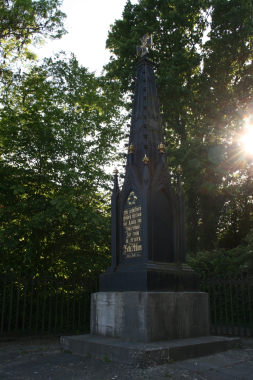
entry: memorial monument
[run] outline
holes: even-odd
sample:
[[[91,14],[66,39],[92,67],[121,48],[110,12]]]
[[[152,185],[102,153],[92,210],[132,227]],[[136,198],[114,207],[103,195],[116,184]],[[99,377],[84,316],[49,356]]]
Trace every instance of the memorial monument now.
[[[152,43],[152,38],[145,34],[142,38],[142,46],[137,48],[142,56],[137,66],[137,71],[130,127],[128,151],[124,183],[121,192],[118,185],[117,169],[114,173],[114,188],[112,196],[112,228],[111,247],[112,259],[111,266],[100,276],[99,283],[100,293],[94,294],[91,333],[101,335],[146,342],[209,335],[209,320],[208,295],[199,291],[199,276],[186,263],[184,197],[179,172],[177,180],[177,192],[173,191],[167,159],[162,121],[154,71],[154,65],[148,58],[147,49]],[[114,306],[107,310],[109,304]],[[106,322],[105,314],[108,318]]]
[[[142,39],[142,46],[136,49],[142,53],[142,57],[137,66],[137,73],[130,128],[125,178],[122,191],[118,188],[117,169],[114,173],[114,187],[111,205],[112,215],[111,244],[112,264],[100,278],[100,291],[199,291],[199,277],[186,263],[186,251],[184,197],[179,173],[178,177],[177,192],[175,193],[172,187],[164,140],[164,133],[154,71],[154,65],[148,58],[147,49],[152,43],[152,37],[145,35]]]
[[[99,277],[99,293],[92,294],[90,335],[86,336],[62,338],[63,347],[80,354],[91,352],[100,357],[104,354],[113,356],[116,361],[133,363],[144,366],[167,362],[174,348],[176,353],[173,359],[188,357],[225,350],[229,347],[228,340],[210,336],[209,305],[208,294],[199,291],[199,276],[186,263],[186,248],[184,196],[179,172],[177,176],[177,191],[173,190],[167,159],[159,100],[153,63],[148,59],[148,47],[152,45],[152,36],[146,35],[141,38],[142,45],[136,48],[140,55],[135,82],[125,177],[122,189],[119,188],[117,170],[114,171],[114,186],[111,201],[111,266]],[[190,341],[199,337],[200,341]]]

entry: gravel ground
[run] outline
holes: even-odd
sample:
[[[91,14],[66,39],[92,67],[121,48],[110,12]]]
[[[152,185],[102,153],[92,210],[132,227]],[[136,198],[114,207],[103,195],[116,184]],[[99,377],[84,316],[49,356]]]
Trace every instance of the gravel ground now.
[[[67,353],[61,351],[59,337],[46,337],[33,339],[29,338],[18,339],[14,341],[0,341],[0,380],[8,380],[29,379],[36,380],[86,380],[90,379],[99,380],[117,380],[148,379],[159,380],[167,378],[170,379],[209,380],[214,379],[225,380],[253,380],[253,339],[243,339],[243,348],[239,350],[232,350],[228,352],[205,357],[167,364],[162,366],[158,366],[154,368],[142,369],[86,357],[77,356]]]

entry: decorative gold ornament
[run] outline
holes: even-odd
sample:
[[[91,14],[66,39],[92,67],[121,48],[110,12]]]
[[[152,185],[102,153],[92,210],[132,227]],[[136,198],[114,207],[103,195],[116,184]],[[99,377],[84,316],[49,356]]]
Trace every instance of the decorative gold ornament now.
[[[116,167],[113,172],[114,175],[117,175],[118,173],[118,171]]]
[[[143,164],[148,164],[149,160],[149,159],[146,155],[146,153],[142,161],[143,162],[145,163]]]
[[[178,165],[177,170],[176,168],[177,173],[180,173],[178,174],[182,173],[182,169],[181,165]]]
[[[129,194],[129,196],[127,200],[129,206],[131,206],[136,205],[137,197],[133,191]]]
[[[150,36],[147,32],[145,35],[140,38],[141,42],[141,46],[136,46],[137,50],[137,56],[141,53],[142,58],[145,54],[149,53],[148,52],[148,47],[152,46],[153,44],[153,37],[152,33]]]
[[[132,142],[128,148],[128,151],[131,155],[132,152],[133,154],[135,150],[135,146],[133,146]]]
[[[159,153],[165,153],[165,149],[166,149],[165,145],[162,143],[161,142],[159,146],[158,144],[158,147]]]

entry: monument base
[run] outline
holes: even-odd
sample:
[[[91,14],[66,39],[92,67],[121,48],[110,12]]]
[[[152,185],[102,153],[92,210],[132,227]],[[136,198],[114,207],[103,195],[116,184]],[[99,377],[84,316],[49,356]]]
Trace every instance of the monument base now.
[[[139,292],[101,292],[92,294],[91,307],[91,316],[90,329],[92,335],[116,338],[130,341],[145,342],[165,341],[172,339],[180,339],[197,337],[210,335],[209,308],[208,294],[200,292]]]
[[[61,346],[62,350],[70,351],[74,354],[86,357],[90,357],[110,361],[118,363],[136,366],[142,368],[153,367],[159,365],[167,364],[173,361],[184,360],[204,356],[211,355],[229,350],[235,348],[241,348],[241,339],[235,338],[218,337],[214,336],[194,338],[173,340],[151,343],[142,343],[125,341],[117,339],[90,335],[82,335],[78,336],[61,336]]]
[[[99,275],[99,288],[100,292],[130,291],[165,292],[198,292],[200,287],[199,275],[192,270],[187,264],[163,263],[148,262],[147,264],[140,265],[126,266],[122,265],[115,268],[110,266],[104,273]]]

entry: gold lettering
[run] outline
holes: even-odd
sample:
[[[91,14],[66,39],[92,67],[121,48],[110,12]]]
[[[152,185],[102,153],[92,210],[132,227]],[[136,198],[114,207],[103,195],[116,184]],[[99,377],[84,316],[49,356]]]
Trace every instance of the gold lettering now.
[[[140,232],[142,220],[141,217],[142,217],[141,206],[135,206],[123,211],[123,226],[125,234],[125,240],[126,244],[123,245],[123,254],[125,258],[141,257],[142,246]]]
[[[140,225],[133,225],[135,226],[131,226],[125,227],[126,231],[130,232],[131,231],[138,229],[140,229]]]
[[[137,212],[138,213],[135,213],[131,215],[132,219],[134,219],[140,217],[141,217],[141,213]]]
[[[132,253],[131,256],[132,257],[141,257],[141,255],[136,253]]]

